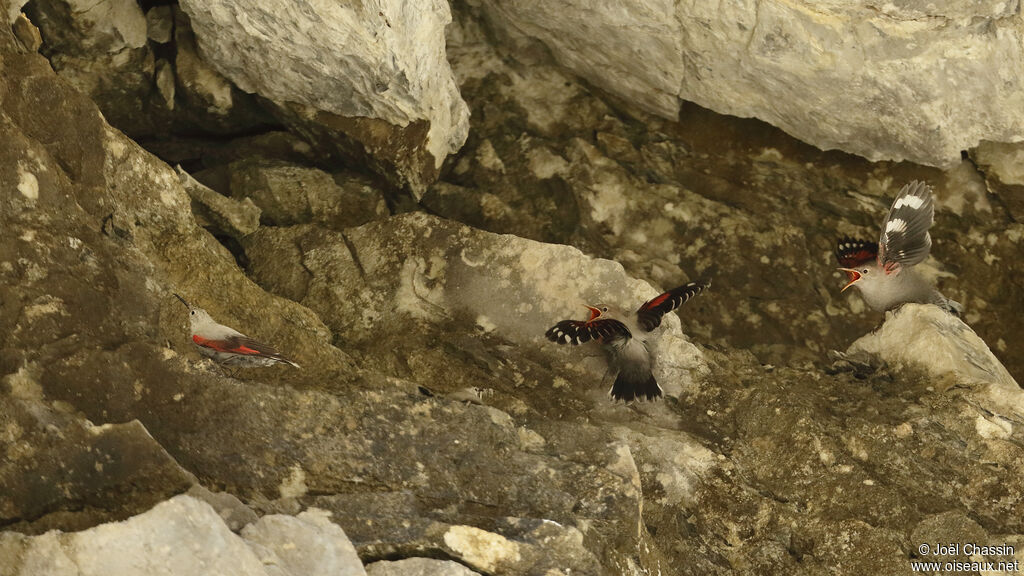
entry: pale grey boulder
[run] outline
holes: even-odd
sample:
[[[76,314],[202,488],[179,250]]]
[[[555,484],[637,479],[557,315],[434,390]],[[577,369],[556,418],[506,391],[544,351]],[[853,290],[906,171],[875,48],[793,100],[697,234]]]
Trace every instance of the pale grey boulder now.
[[[402,560],[392,561],[378,561],[366,566],[367,576],[472,576],[480,574],[463,565],[453,561],[428,558],[407,558]]]
[[[278,514],[265,516],[242,530],[241,535],[267,567],[268,575],[277,576],[366,576],[366,572],[352,544],[341,527],[331,522],[328,512],[317,509],[309,509],[295,516]]]
[[[7,576],[126,576],[144,574],[148,576],[198,576],[214,573],[229,576],[268,576],[261,561],[244,540],[233,534],[209,505],[191,497],[182,495],[161,503],[144,513],[121,522],[100,525],[81,532],[65,533],[54,531],[30,538],[13,532],[0,533],[0,574]]]
[[[461,98],[445,55],[445,26],[452,20],[447,2],[436,0],[421,2],[390,0],[383,3],[359,2],[340,4],[303,2],[235,0],[205,2],[186,0],[181,6],[189,15],[204,59],[244,91],[257,94],[277,104],[279,117],[320,145],[348,156],[365,155],[372,166],[394,183],[405,186],[419,196],[436,177],[442,161],[464,144],[469,128],[468,108]]]
[[[309,510],[296,516],[267,516],[248,526],[240,536],[233,533],[210,505],[189,495],[179,495],[158,504],[150,510],[121,522],[103,524],[80,532],[66,533],[55,531],[32,537],[10,532],[0,532],[0,574],[5,576],[201,576],[216,574],[230,576],[366,576],[362,564],[341,528],[329,522],[324,511]]]
[[[959,162],[960,152],[986,140],[1015,142],[1024,139],[1024,24],[1014,2],[899,2],[878,7],[876,3],[749,0],[727,4],[657,0],[587,3],[475,0],[471,3],[486,16],[511,51],[518,54],[530,42],[541,42],[561,65],[623,100],[625,105],[674,119],[682,98],[720,113],[761,119],[819,148],[844,150],[872,160],[906,160],[948,168]]]

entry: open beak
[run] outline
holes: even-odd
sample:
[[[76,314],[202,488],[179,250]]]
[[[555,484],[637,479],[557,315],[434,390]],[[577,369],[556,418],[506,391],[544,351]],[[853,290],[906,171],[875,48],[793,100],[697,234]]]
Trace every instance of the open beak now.
[[[848,282],[844,285],[840,292],[843,292],[849,288],[862,278],[861,273],[854,269],[844,268],[840,268],[838,269],[846,273],[848,278]]]
[[[175,293],[172,294],[188,308],[191,309],[191,307],[185,299],[184,299],[179,295]]]
[[[590,316],[587,320],[587,322],[591,322],[600,316],[602,312],[598,308],[587,305],[584,306],[590,311]]]

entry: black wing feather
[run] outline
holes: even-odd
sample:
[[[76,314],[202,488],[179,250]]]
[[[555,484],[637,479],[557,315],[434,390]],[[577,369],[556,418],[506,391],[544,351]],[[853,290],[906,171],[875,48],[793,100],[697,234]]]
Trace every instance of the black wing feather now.
[[[628,338],[632,336],[628,328],[618,320],[606,318],[590,321],[562,320],[545,332],[547,339],[560,344],[569,344],[578,345],[593,340],[613,340],[617,338]]]
[[[700,280],[675,288],[650,300],[640,307],[637,313],[638,324],[645,331],[650,332],[659,326],[665,314],[677,308],[694,296],[709,288],[711,284],[710,280],[706,281]]]
[[[300,366],[288,358],[271,346],[243,335],[236,336],[232,336],[224,340],[227,349],[221,351],[227,351],[236,354],[248,356],[263,356],[298,368]]]
[[[836,247],[835,254],[840,266],[847,268],[854,268],[866,262],[876,260],[878,253],[878,243],[846,237],[839,240]]]
[[[928,231],[934,221],[934,205],[931,187],[925,182],[913,181],[902,188],[893,203],[883,225],[879,243],[879,263],[884,266],[888,264],[897,263],[904,266],[914,265],[926,259],[930,253],[931,239]]]

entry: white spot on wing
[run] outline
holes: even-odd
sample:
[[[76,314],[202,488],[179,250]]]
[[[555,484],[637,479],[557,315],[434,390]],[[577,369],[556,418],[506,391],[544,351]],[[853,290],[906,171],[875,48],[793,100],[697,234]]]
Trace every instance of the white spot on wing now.
[[[898,209],[904,206],[908,206],[914,209],[918,209],[923,206],[925,199],[921,197],[909,195],[898,199],[894,204],[893,209]]]
[[[897,218],[889,221],[886,226],[885,234],[888,234],[894,232],[901,232],[906,231],[907,225],[905,221]]]

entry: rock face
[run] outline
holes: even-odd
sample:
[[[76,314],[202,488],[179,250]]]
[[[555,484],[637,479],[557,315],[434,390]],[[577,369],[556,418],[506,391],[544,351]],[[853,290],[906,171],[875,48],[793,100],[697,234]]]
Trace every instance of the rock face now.
[[[183,494],[162,503],[145,513],[120,523],[103,525],[73,534],[48,533],[27,539],[10,532],[0,533],[0,575],[45,576],[194,575],[218,574],[246,576],[365,576],[366,572],[341,529],[328,521],[322,511],[311,510],[294,517],[277,515],[267,516],[246,528],[240,538],[231,532],[211,506]]]
[[[246,252],[258,283],[272,291],[280,291],[318,312],[347,349],[369,348],[368,353],[383,339],[394,342],[401,339],[411,323],[438,331],[453,322],[516,344],[538,346],[551,320],[585,315],[584,302],[607,302],[632,310],[659,293],[645,283],[628,278],[618,263],[591,259],[571,247],[543,244],[508,235],[497,236],[416,213],[335,234],[311,227],[265,228],[246,239]],[[694,386],[694,376],[706,370],[699,351],[680,334],[677,316],[668,316],[651,345],[659,360],[656,375],[678,394],[678,386]],[[551,355],[573,365],[571,358],[600,353],[545,346]],[[598,357],[584,373],[599,381],[606,368]],[[305,256],[298,260],[287,256],[297,245]],[[425,386],[433,386],[432,380],[411,376]],[[443,357],[437,357],[437,369],[443,369]],[[303,286],[299,294],[291,287]]]
[[[135,138],[151,138],[176,133],[201,131],[215,133],[249,130],[272,120],[245,95],[198,58],[188,19],[178,10],[169,6],[154,7],[144,14],[137,2],[118,0],[86,2],[58,0],[39,0],[26,7],[29,18],[40,28],[43,44],[41,49],[57,72],[98,104],[109,122]]]
[[[1024,172],[1022,168],[1024,164],[1024,145],[1018,144],[1000,144],[989,142],[985,142],[972,151],[971,157],[985,176],[988,191],[993,194],[1018,223],[1024,220]]]
[[[182,185],[192,199],[193,203],[192,209],[198,220],[209,222],[209,226],[224,231],[229,235],[238,238],[258,230],[261,210],[251,200],[247,199],[237,202],[223,196],[199,182],[177,165],[176,170]]]
[[[926,371],[935,378],[950,376],[959,382],[970,385],[988,385],[1004,391],[1019,391],[1019,386],[982,340],[963,321],[932,306],[916,305],[905,305],[897,312],[892,314],[882,328],[858,340],[851,345],[850,351],[855,354],[872,354],[898,367],[913,366]],[[1019,406],[1024,411],[1024,403]]]
[[[190,17],[205,59],[245,92],[256,93],[278,104],[282,118],[303,132],[318,135],[324,143],[334,136],[337,148],[349,154],[361,146],[370,162],[382,162],[380,172],[419,195],[436,177],[443,160],[462,146],[468,133],[468,109],[459,94],[444,53],[444,27],[452,20],[446,1],[408,2],[401,0],[330,5],[314,3],[226,1],[204,2],[186,1],[181,4]]]
[[[502,58],[472,12],[460,3],[446,43],[462,93],[474,110],[474,131],[418,205],[345,168],[324,165],[311,146],[280,130],[228,139],[172,139],[153,146],[196,180],[186,178],[107,124],[96,105],[33,50],[31,29],[0,29],[0,431],[0,575],[153,573],[344,574],[366,574],[803,575],[907,573],[925,541],[1016,545],[1018,557],[984,557],[992,561],[1024,560],[1022,371],[1024,359],[1018,340],[1024,231],[1006,198],[1018,193],[1013,149],[982,150],[947,173],[921,166],[881,164],[811,148],[764,124],[684,107],[680,123],[624,116],[593,91],[549,65],[520,66]],[[831,247],[841,234],[873,238],[894,191],[915,177],[936,184],[935,245],[924,270],[967,309],[963,323],[925,305],[873,316],[854,295],[841,295]],[[561,318],[583,318],[585,302],[635,306],[658,291],[698,277],[714,280],[711,289],[666,318],[653,344],[666,397],[657,403],[615,404],[608,400],[606,366],[595,345],[562,348],[542,337]],[[179,293],[225,323],[277,345],[304,367],[225,371],[201,358],[188,336],[186,315],[172,293]],[[196,67],[205,101],[218,115],[226,84]],[[150,45],[168,38],[166,9],[147,18]],[[182,52],[178,12],[167,44]]]
[[[512,67],[481,42],[484,35],[470,18],[458,20],[449,43],[454,65],[478,125],[444,183],[424,196],[424,203],[438,214],[488,230],[579,247],[587,253],[620,262],[629,274],[666,289],[698,276],[713,278],[715,297],[692,300],[682,312],[689,333],[701,341],[752,350],[763,363],[820,362],[830,349],[841,349],[876,325],[882,316],[867,313],[859,296],[839,293],[842,282],[832,251],[838,236],[877,239],[881,222],[899,186],[912,179],[927,179],[936,186],[938,216],[931,233],[935,243],[925,269],[944,293],[967,304],[967,320],[1016,376],[1024,372],[1024,358],[1012,351],[1013,329],[1001,320],[1024,296],[1021,286],[1004,278],[1014,277],[1024,229],[1003,206],[1017,194],[1013,187],[988,185],[968,161],[945,173],[912,166],[879,166],[841,154],[820,152],[756,121],[729,121],[702,110],[687,108],[680,124],[649,119],[641,126],[618,118],[603,101],[547,66]],[[986,188],[1001,192],[998,201],[991,201]],[[992,182],[996,170],[985,173]]]
[[[333,175],[317,169],[280,161],[244,160],[229,165],[227,169],[227,185],[232,196],[244,202],[253,202],[260,207],[264,221],[272,225],[288,225],[315,222],[327,228],[339,230],[364,224],[390,213],[382,193],[366,179],[349,173]]]
[[[329,520],[329,515],[322,510],[310,509],[296,516],[279,515],[267,515],[242,530],[241,535],[260,558],[263,563],[274,567],[274,573],[280,572],[282,576],[292,575],[325,576],[367,576],[354,548],[342,529]]]
[[[367,576],[473,576],[479,574],[458,563],[450,561],[444,561],[425,558],[412,558],[393,562],[387,561],[376,562],[366,566]]]
[[[5,396],[0,399],[0,413],[5,423],[6,455],[0,469],[0,488],[5,496],[0,503],[0,521],[8,528],[28,528],[28,522],[34,522],[34,531],[57,525],[66,527],[89,526],[105,520],[125,518],[189,487],[194,481],[192,475],[182,469],[147,432],[139,422],[95,426],[68,413],[39,405],[42,390],[32,374],[33,369],[24,369],[5,377]]]
[[[1016,2],[890,3],[879,9],[873,2],[786,2],[755,0],[721,7],[715,3],[648,1],[585,3],[473,0],[515,52],[529,39],[541,42],[561,65],[630,104],[669,118],[677,116],[679,97],[722,113],[762,119],[821,149],[838,149],[874,160],[907,160],[948,168],[960,161],[960,152],[985,140],[1017,142],[1024,138],[1024,73],[1024,25]]]
[[[111,121],[124,125],[138,125],[148,121],[143,117],[148,113],[140,103],[148,100],[155,69],[154,56],[147,43],[147,21],[138,4],[130,0],[112,0],[99,2],[55,1],[32,2],[28,9],[28,16],[40,29],[43,41],[43,50],[50,58],[54,68],[77,88],[103,102],[112,103],[105,109]]]

